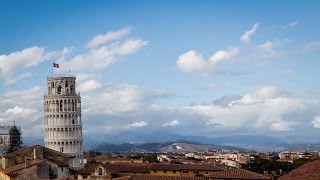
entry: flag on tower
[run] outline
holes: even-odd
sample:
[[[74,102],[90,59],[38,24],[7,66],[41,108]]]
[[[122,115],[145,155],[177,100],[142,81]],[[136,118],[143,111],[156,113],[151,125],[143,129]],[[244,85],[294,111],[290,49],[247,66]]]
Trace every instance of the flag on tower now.
[[[59,64],[55,63],[53,63],[53,67],[58,68],[59,68]]]

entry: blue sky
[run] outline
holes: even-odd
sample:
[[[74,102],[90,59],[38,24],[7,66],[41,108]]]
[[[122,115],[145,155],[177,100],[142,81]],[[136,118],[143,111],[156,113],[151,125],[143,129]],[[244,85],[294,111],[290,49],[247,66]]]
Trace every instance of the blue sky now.
[[[46,89],[46,77],[52,74],[52,62],[60,63],[60,68],[53,70],[55,74],[72,72],[77,78],[78,90],[82,93],[84,132],[84,136],[93,137],[108,134],[145,131],[150,132],[157,131],[188,135],[216,136],[230,134],[256,134],[280,136],[296,136],[315,137],[319,135],[320,121],[320,86],[317,82],[319,62],[320,44],[319,3],[315,1],[306,2],[298,1],[217,1],[39,1],[2,1],[0,7],[0,85],[0,122],[4,125],[12,124],[13,119],[20,125],[26,136],[43,136],[43,115],[42,99]]]

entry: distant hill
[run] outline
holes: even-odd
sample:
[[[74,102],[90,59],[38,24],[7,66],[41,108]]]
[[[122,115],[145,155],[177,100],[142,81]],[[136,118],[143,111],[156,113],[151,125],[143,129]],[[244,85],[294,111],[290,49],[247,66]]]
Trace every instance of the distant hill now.
[[[185,141],[179,141],[175,142],[171,142],[159,143],[155,142],[151,143],[133,144],[129,143],[117,144],[107,144],[105,143],[96,145],[95,147],[91,148],[92,151],[111,152],[134,153],[151,153],[155,152],[166,153],[180,153],[197,152],[218,151],[216,150],[233,151],[248,152],[249,150],[228,146],[220,146],[208,144],[203,144],[195,142]]]
[[[203,144],[213,144],[219,146],[229,146],[258,151],[280,151],[285,150],[288,146],[288,142],[279,137],[275,137],[260,135],[241,135],[221,136],[217,137],[195,136],[181,135],[172,133],[154,132],[150,133],[138,132],[125,132],[125,133],[106,135],[100,139],[94,138],[89,139],[85,139],[84,142],[86,144],[90,143],[86,149],[90,149],[96,145],[105,142],[109,144],[120,144],[125,143],[138,144],[142,144],[148,142],[155,142],[159,143],[168,142],[173,142],[183,140],[187,140],[193,142],[197,142]]]
[[[165,151],[164,147],[172,145],[174,143],[181,143],[192,144],[195,151],[198,151],[196,145],[208,145],[215,146],[215,148],[224,147],[234,147],[232,149],[236,147],[240,149],[245,149],[257,151],[270,151],[282,151],[286,150],[291,151],[314,151],[320,149],[320,144],[315,141],[305,143],[306,139],[301,140],[297,137],[274,137],[262,135],[237,135],[213,137],[199,136],[185,136],[177,134],[158,132],[148,133],[128,132],[124,132],[126,133],[107,135],[100,137],[90,137],[84,136],[84,148],[86,151],[91,149],[98,148],[110,152],[122,152],[126,151],[139,152],[160,152],[160,150]],[[34,137],[29,136],[27,137],[23,137],[24,144],[32,146],[37,144],[44,145],[44,138]],[[182,149],[189,149],[186,147]],[[174,147],[173,149],[170,151],[174,151]]]

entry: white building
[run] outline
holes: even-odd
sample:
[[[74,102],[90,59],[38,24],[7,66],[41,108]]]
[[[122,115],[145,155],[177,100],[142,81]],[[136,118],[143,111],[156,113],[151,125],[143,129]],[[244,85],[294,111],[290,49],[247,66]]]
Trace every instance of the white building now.
[[[161,155],[157,155],[157,160],[160,162],[170,162],[170,158],[166,155],[162,154]]]
[[[44,109],[45,115],[44,119],[45,131],[45,147],[61,152],[68,154],[74,157],[70,165],[74,168],[81,168],[83,165],[82,161],[83,149],[82,127],[81,112],[81,100],[80,93],[76,93],[76,77],[48,77],[47,82],[48,94],[44,96]]]
[[[222,162],[220,163],[227,165],[225,166],[229,166],[239,168],[240,166],[238,161],[236,161],[228,159],[224,159],[220,161]]]

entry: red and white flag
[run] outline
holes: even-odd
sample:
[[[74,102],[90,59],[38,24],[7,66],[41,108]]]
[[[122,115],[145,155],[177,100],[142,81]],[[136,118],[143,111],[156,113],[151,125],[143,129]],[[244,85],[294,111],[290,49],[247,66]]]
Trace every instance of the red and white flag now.
[[[58,68],[59,68],[59,64],[55,63],[53,63],[53,67]]]

